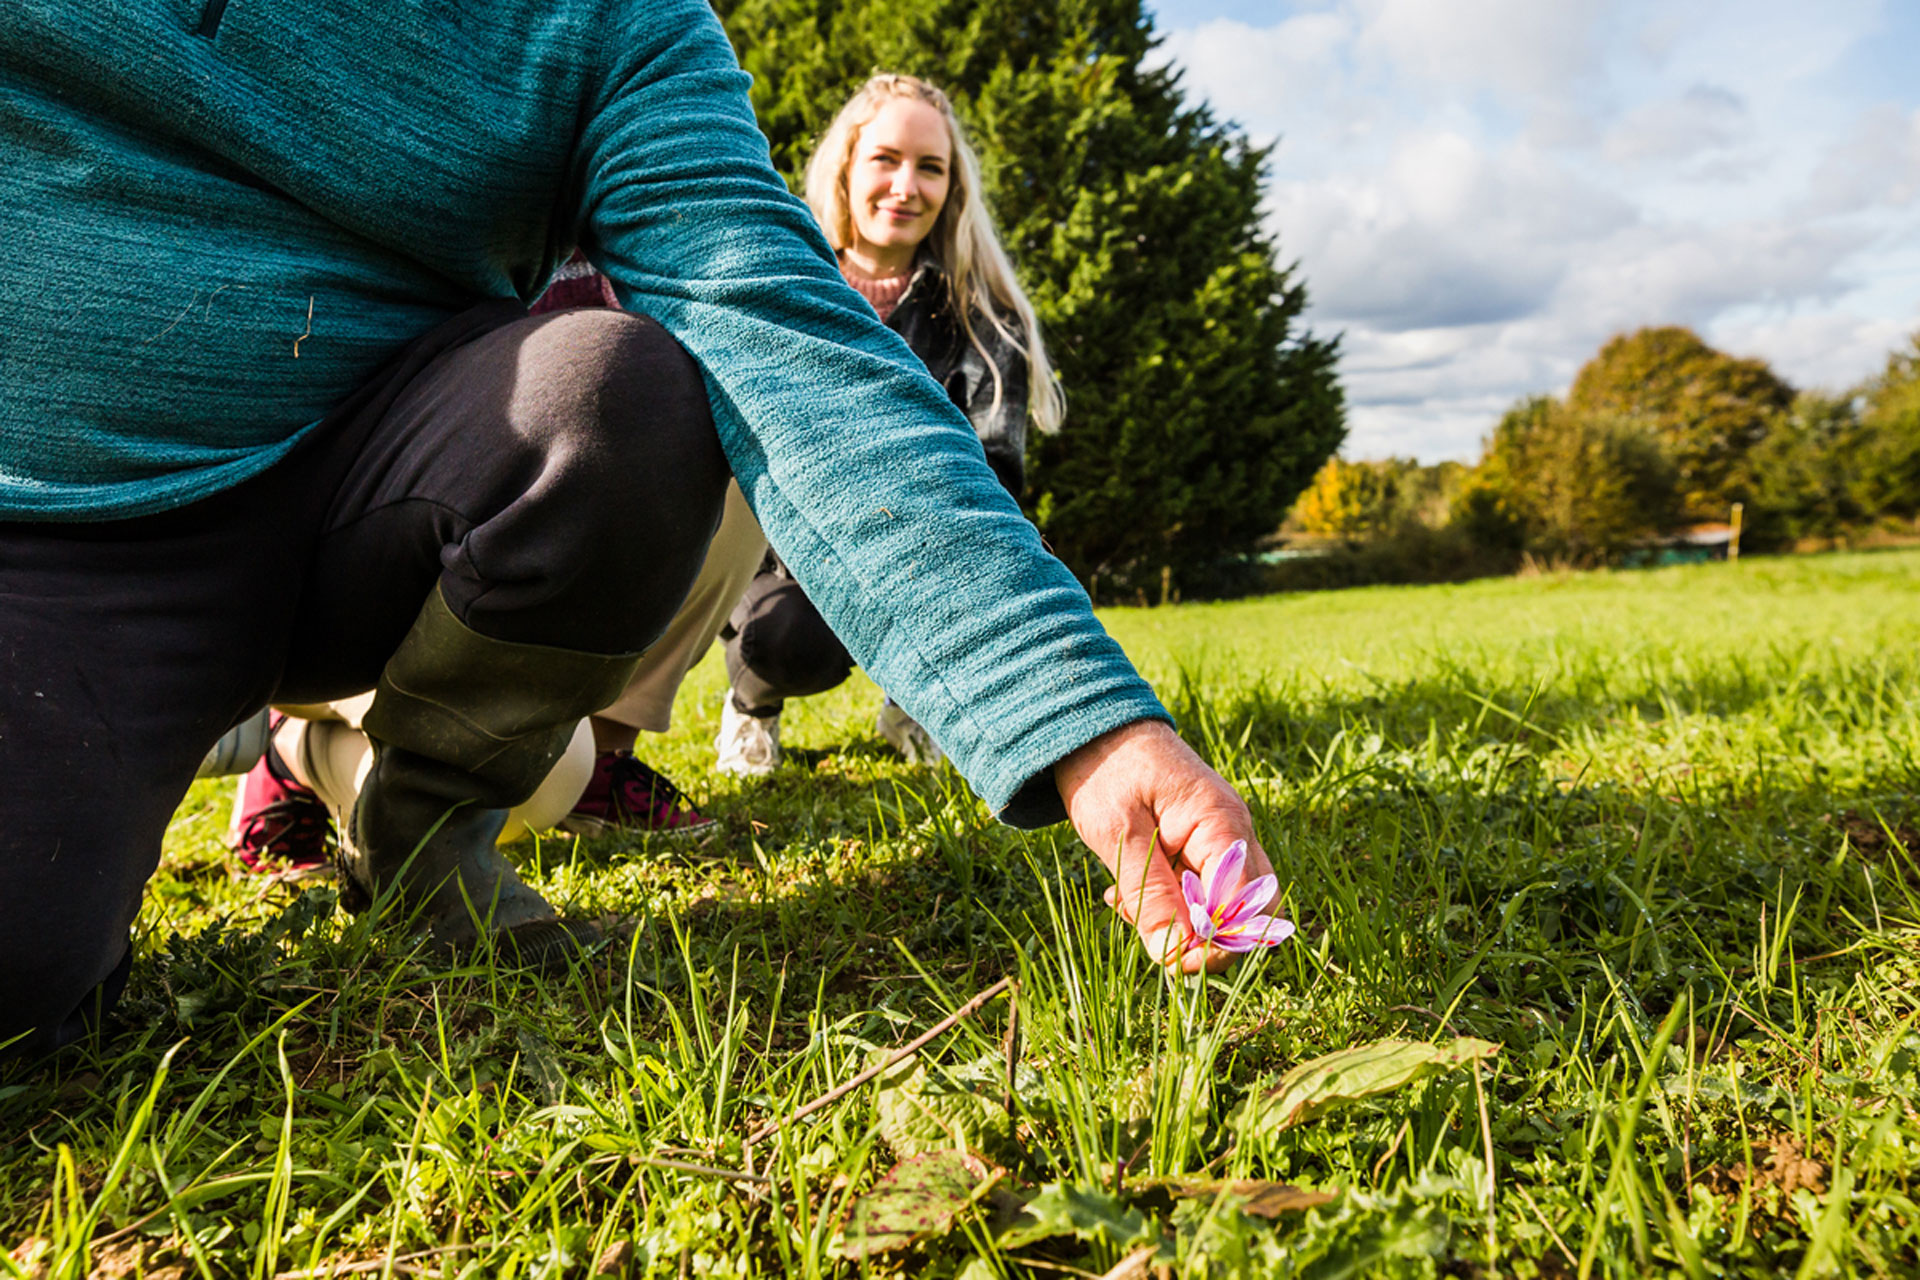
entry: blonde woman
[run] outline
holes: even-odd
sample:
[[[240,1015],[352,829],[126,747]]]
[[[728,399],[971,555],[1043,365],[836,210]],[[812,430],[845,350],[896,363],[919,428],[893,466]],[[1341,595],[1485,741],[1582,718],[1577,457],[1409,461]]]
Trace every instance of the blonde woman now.
[[[944,93],[912,75],[874,75],[841,109],[822,139],[806,170],[806,198],[837,254],[842,275],[907,343],[974,425],[991,467],[1016,497],[1023,487],[1027,423],[1046,433],[1059,427],[1065,408],[1033,314],[982,201],[980,166]],[[729,620],[726,654],[730,683],[717,744],[719,770],[739,774],[769,773],[779,759],[779,716],[787,698],[827,691],[845,681],[854,663],[847,651],[779,562],[771,557]],[[936,760],[940,749],[904,711],[889,701],[880,713],[877,729],[910,760]]]

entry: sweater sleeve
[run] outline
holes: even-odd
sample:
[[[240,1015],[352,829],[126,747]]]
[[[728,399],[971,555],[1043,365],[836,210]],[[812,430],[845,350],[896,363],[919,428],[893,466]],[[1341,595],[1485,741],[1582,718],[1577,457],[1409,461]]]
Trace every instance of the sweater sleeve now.
[[[1110,728],[1167,713],[1093,615],[1080,584],[1050,555],[988,466],[975,432],[914,356],[842,279],[810,213],[774,172],[747,97],[748,82],[705,0],[610,0],[602,72],[585,102],[577,156],[582,246],[614,283],[623,305],[654,317],[693,355],[705,374],[720,439],[739,484],[773,545],[861,666],[927,728],[993,810],[1014,825],[1039,825],[1065,816],[1049,770],[1061,757]]]

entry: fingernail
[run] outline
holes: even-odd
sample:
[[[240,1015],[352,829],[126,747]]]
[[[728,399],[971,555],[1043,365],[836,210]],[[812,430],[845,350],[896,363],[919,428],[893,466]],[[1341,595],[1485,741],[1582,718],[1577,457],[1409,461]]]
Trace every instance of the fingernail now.
[[[1149,952],[1157,961],[1164,964],[1172,963],[1180,958],[1184,952],[1185,937],[1177,926],[1168,925],[1156,930],[1145,936]]]

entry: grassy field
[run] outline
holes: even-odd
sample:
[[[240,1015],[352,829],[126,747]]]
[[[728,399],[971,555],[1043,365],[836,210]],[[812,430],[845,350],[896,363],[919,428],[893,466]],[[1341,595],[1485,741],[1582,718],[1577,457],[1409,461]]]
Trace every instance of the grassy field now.
[[[784,726],[792,757],[773,778],[736,784],[706,774],[722,679],[711,660],[681,697],[679,726],[650,753],[723,821],[703,844],[546,841],[520,854],[550,897],[607,925],[616,943],[564,975],[438,961],[336,910],[333,888],[230,880],[218,840],[232,783],[201,784],[180,810],[140,925],[139,958],[117,1032],[42,1069],[1,1066],[0,1268],[31,1276],[640,1275],[1236,1276],[1920,1274],[1920,842],[1920,552],[1899,552],[1318,595],[1105,615],[1207,755],[1248,793],[1300,935],[1212,982],[1164,979],[1097,904],[1103,873],[1062,829],[1027,835],[995,827],[953,774],[899,765],[871,732],[877,694],[865,683],[793,707]],[[910,1058],[811,1112],[801,1110],[1008,977],[1016,981]],[[1315,1056],[1387,1040],[1417,1042],[1334,1076],[1282,1077]],[[1501,1046],[1476,1068],[1474,1039]]]

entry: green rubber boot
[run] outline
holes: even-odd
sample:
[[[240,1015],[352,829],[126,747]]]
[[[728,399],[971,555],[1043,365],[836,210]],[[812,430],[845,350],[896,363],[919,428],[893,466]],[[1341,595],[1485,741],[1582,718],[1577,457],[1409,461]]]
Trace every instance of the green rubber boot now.
[[[641,655],[606,656],[496,640],[472,631],[453,614],[436,588],[382,675],[363,724],[375,757],[342,839],[341,865],[348,907],[361,910],[378,899],[423,926],[432,944],[444,950],[469,951],[488,935],[531,963],[570,953],[598,938],[592,926],[563,922],[545,899],[522,882],[494,845],[509,808],[530,796],[560,757],[581,718],[610,704],[624,688]]]

